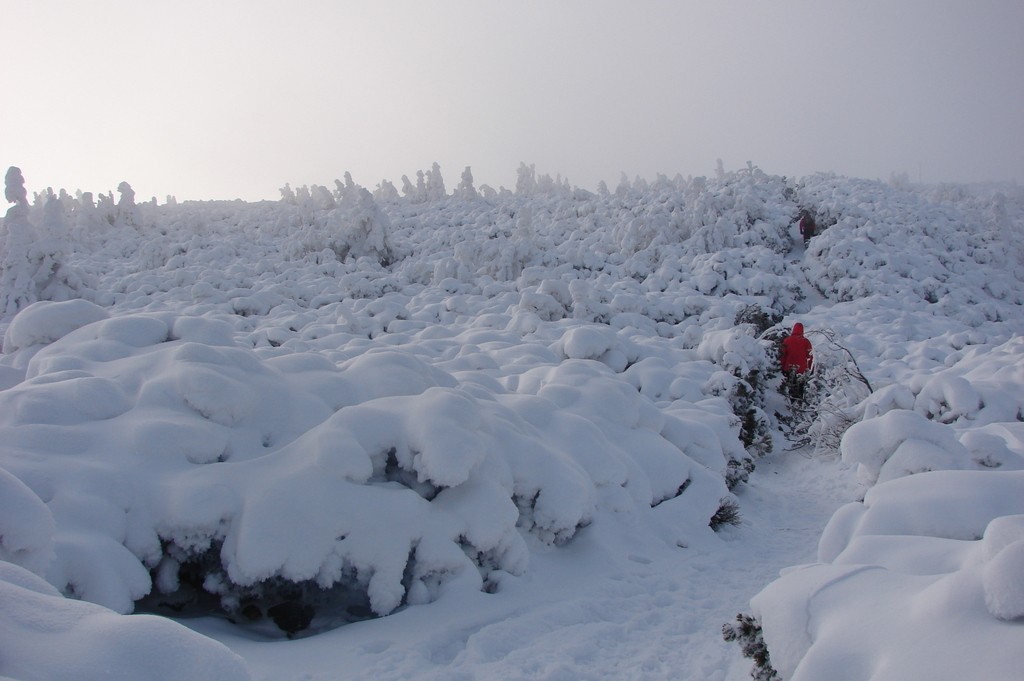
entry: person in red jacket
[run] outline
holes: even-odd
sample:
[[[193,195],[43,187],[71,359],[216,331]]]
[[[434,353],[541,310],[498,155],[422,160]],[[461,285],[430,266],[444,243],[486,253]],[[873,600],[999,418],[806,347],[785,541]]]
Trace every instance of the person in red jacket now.
[[[804,211],[801,216],[799,223],[799,229],[805,244],[817,233],[817,226],[814,217],[809,212]]]
[[[807,373],[813,368],[813,354],[811,342],[804,336],[804,328],[802,323],[796,322],[793,327],[791,334],[782,341],[781,365],[789,395],[792,399],[802,399],[807,378]]]

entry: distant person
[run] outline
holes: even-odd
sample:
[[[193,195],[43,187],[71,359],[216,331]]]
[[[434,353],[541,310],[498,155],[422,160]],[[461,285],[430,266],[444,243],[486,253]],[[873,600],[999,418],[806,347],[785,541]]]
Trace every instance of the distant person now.
[[[781,364],[786,392],[792,400],[802,400],[804,396],[804,390],[807,379],[807,375],[813,367],[813,355],[811,342],[804,336],[804,328],[802,323],[796,322],[793,327],[791,334],[784,339],[782,343]]]
[[[817,228],[814,217],[807,211],[803,211],[802,215],[799,222],[799,229],[805,245],[816,234]]]

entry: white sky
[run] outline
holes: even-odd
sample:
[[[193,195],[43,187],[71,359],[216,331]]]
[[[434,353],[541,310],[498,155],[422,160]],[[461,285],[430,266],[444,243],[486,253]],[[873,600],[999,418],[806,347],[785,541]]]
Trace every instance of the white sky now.
[[[859,177],[888,179],[893,172],[906,172],[914,182],[1024,180],[1024,2],[1017,0],[374,0],[174,0],[0,0],[0,43],[4,64],[0,88],[0,164],[21,166],[30,192],[52,187],[105,193],[126,179],[141,200],[173,194],[179,199],[277,199],[284,183],[329,185],[349,170],[356,182],[372,189],[384,178],[396,183],[437,161],[450,191],[466,166],[472,166],[476,184],[513,187],[520,161],[591,191],[603,179],[614,189],[620,176],[711,175],[720,157],[728,170],[752,162],[771,173],[798,176],[821,170]]]

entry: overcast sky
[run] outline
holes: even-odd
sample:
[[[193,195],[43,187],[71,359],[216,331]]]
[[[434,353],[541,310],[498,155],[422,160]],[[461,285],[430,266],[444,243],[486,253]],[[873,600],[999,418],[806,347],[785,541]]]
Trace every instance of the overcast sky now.
[[[0,0],[0,44],[4,65],[0,88],[0,165],[22,167],[30,193],[52,187],[105,193],[127,180],[141,199],[277,199],[284,183],[330,185],[346,171],[371,190],[384,178],[401,187],[401,178],[438,162],[450,192],[470,165],[477,185],[514,187],[520,161],[591,191],[604,179],[613,189],[624,171],[629,177],[712,175],[719,157],[728,170],[753,162],[769,173],[799,177],[819,170],[883,180],[898,172],[925,182],[1024,179],[1024,0],[467,0],[274,0]]]

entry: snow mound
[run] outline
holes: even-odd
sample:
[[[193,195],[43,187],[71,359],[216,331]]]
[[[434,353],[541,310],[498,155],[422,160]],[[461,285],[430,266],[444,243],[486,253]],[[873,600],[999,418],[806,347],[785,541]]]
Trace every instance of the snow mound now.
[[[983,571],[983,582],[985,593],[985,601],[990,613],[1003,620],[1011,620],[1024,618],[1024,515],[1001,516],[993,520],[986,529],[983,541],[985,564]]]
[[[108,312],[99,306],[81,299],[60,302],[40,301],[33,303],[24,309],[8,327],[4,335],[3,352],[8,353],[37,344],[42,345],[54,342],[77,328],[108,317]]]
[[[15,564],[42,576],[52,559],[55,522],[48,508],[39,497],[20,480],[4,470],[0,468],[0,560]]]
[[[927,471],[961,469],[970,465],[969,451],[958,441],[952,430],[915,412],[896,410],[874,419],[865,420],[850,427],[841,441],[840,449],[843,461],[857,466],[859,476],[865,484],[872,484]]]
[[[920,677],[967,678],[976,673],[977,659],[963,651],[986,650],[985,670],[993,678],[1014,678],[1024,661],[1018,620],[1022,615],[1021,512],[1024,508],[1024,477],[1021,472],[941,471],[905,477],[872,487],[863,503],[850,504],[837,512],[821,537],[819,563],[790,569],[751,600],[755,615],[761,619],[773,666],[783,677],[795,681],[824,678],[893,680]]]
[[[3,661],[4,678],[26,681],[40,679],[124,680],[146,679],[174,681],[185,679],[217,681],[244,681],[250,678],[243,660],[224,646],[165,618],[148,615],[123,616],[95,604],[67,599],[41,578],[12,564],[0,560],[0,609],[5,615],[0,621],[0,657]]]

